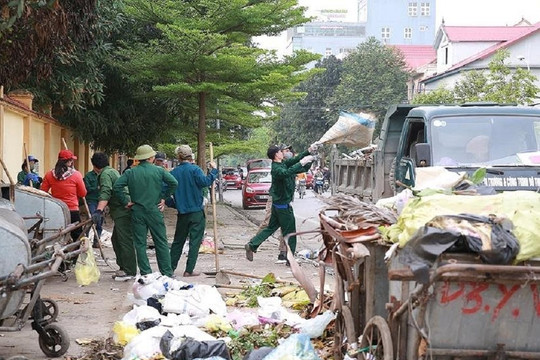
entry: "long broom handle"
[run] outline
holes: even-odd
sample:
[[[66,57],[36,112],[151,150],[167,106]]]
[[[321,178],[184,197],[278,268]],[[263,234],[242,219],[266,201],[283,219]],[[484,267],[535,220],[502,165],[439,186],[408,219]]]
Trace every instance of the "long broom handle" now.
[[[210,187],[211,200],[212,204],[213,221],[214,241],[215,266],[216,272],[220,271],[219,270],[219,264],[218,245],[217,222],[217,215],[216,211],[217,211],[215,195],[215,188],[213,182]],[[210,162],[214,162],[213,145],[210,141],[209,145],[210,157]]]
[[[26,163],[28,171],[29,174],[31,172],[30,167],[29,161],[28,158],[28,154],[26,146],[26,143],[23,144],[24,158],[25,160],[22,162]],[[32,188],[33,187],[33,183],[31,179],[29,180],[29,184]]]

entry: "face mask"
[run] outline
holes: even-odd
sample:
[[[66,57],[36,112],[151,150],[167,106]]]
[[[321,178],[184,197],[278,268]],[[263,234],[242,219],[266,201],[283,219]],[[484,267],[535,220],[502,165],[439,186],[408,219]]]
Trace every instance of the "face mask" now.
[[[286,152],[285,154],[284,152],[284,157],[285,159],[289,159],[293,157],[293,154],[290,152]]]

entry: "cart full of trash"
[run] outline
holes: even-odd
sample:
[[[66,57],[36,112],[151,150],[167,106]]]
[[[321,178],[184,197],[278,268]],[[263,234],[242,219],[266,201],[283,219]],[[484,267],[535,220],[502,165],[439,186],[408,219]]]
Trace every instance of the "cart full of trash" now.
[[[69,210],[66,205],[43,192],[23,186],[15,188],[12,183],[8,192],[6,187],[2,187],[2,195],[9,194],[9,199],[0,197],[0,333],[19,331],[30,321],[32,327],[38,334],[39,347],[47,357],[59,357],[66,353],[70,344],[68,334],[55,322],[58,314],[58,305],[51,299],[41,298],[40,293],[47,278],[58,274],[58,270],[62,263],[76,257],[82,252],[86,251],[86,242],[84,236],[73,242],[69,235],[75,229],[82,228],[86,231],[90,224],[90,220],[74,224],[69,224]]]
[[[444,191],[412,191],[378,205],[363,202],[351,196],[339,194],[327,199],[328,208],[319,214],[325,241],[327,266],[334,266],[337,272],[335,302],[337,311],[336,358],[403,360],[464,358],[499,359],[540,359],[540,311],[540,207],[540,194],[526,191],[508,192],[482,196],[478,194],[458,195]],[[388,209],[395,213],[394,220],[386,216]]]

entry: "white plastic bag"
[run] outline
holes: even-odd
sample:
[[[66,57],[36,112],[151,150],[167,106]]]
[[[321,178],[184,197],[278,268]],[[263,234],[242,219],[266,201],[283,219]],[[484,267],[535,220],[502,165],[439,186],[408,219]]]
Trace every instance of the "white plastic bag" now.
[[[324,331],[330,322],[335,319],[336,315],[331,311],[328,310],[322,314],[318,315],[314,318],[305,320],[299,327],[300,332],[307,335],[313,339],[322,336]]]

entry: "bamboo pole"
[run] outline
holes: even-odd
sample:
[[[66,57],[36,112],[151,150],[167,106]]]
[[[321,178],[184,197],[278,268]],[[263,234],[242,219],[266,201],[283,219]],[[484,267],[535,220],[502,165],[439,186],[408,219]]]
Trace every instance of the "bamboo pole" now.
[[[31,171],[29,161],[28,154],[26,146],[26,143],[24,143],[23,146],[24,158],[23,162],[26,163],[27,169],[29,174]],[[31,179],[29,181],[29,186],[32,187],[33,187],[33,183]]]
[[[210,189],[211,198],[212,206],[213,220],[214,242],[215,266],[216,273],[219,272],[219,266],[218,244],[217,221],[217,210],[215,194],[215,188],[214,184],[211,184]],[[210,162],[214,161],[213,145],[210,141],[209,145],[210,157]]]

